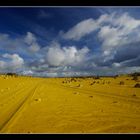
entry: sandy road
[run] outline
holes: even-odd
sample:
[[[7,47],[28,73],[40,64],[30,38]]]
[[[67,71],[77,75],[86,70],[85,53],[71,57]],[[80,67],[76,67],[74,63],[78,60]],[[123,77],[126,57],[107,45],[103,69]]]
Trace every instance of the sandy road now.
[[[14,91],[10,93],[9,94],[8,98],[5,98],[3,101],[2,99],[1,106],[0,110],[1,108],[0,123],[0,132],[4,132],[3,131],[9,124],[14,118],[14,117],[18,115],[18,113],[22,111],[22,109],[26,103],[33,95],[38,87],[42,82],[42,81],[38,83],[31,86],[30,84],[28,85],[23,85],[25,86],[21,88]]]

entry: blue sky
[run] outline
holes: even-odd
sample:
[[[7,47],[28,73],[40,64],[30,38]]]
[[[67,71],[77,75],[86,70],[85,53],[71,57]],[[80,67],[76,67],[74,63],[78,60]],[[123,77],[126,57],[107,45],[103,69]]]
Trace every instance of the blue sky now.
[[[37,7],[33,7],[3,8],[1,6],[0,11],[0,73],[9,72],[15,72],[21,74],[39,76],[61,76],[108,75],[122,74],[140,71],[140,7],[117,7],[80,7],[44,7],[45,8]]]

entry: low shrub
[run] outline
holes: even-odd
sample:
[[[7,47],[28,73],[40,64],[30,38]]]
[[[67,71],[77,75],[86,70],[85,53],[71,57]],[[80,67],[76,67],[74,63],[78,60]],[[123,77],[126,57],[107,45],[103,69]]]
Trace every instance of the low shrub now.
[[[136,88],[140,88],[140,84],[138,83],[137,83],[133,86]]]
[[[124,81],[120,81],[119,85],[124,85]]]

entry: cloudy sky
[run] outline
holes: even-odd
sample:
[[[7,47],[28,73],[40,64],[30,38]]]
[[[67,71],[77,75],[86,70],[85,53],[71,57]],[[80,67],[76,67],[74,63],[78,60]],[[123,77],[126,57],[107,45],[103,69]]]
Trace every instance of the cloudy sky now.
[[[104,75],[111,75],[135,72],[140,71],[140,7],[130,7],[132,8],[124,7],[117,8],[101,7],[65,7],[47,7],[41,8],[37,7],[23,8],[1,8],[0,9],[0,73],[13,72],[26,75],[43,76],[59,76]]]

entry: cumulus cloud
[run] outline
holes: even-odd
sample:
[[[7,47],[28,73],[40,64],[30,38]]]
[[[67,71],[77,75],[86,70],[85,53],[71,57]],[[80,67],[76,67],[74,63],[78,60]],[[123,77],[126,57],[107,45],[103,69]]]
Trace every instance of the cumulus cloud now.
[[[122,40],[122,32],[119,32],[117,28],[114,28],[110,26],[103,26],[98,34],[98,36],[101,40],[102,41],[103,49],[105,49],[106,51],[107,48],[110,49],[115,46],[119,45],[119,43],[123,43],[121,41],[125,42],[123,41],[126,39]]]
[[[29,45],[30,45],[35,42],[36,42],[36,38],[35,35],[30,32],[27,32],[27,35],[25,37],[25,42]]]
[[[58,76],[87,75],[94,74],[109,75],[121,73],[128,73],[140,70],[139,69],[140,63],[140,40],[139,42],[140,36],[140,20],[133,17],[127,13],[120,13],[114,12],[110,14],[102,14],[99,18],[95,19],[90,18],[82,21],[78,23],[66,32],[62,32],[59,34],[63,39],[68,40],[72,40],[80,42],[82,38],[88,35],[89,38],[93,37],[98,39],[95,41],[99,41],[98,50],[96,53],[92,52],[92,49],[89,50],[88,47],[84,47],[80,49],[80,48],[75,45],[68,45],[68,46],[60,44],[57,42],[53,42],[46,47],[42,49],[43,53],[42,52],[43,57],[36,62],[34,61],[32,64],[32,71],[35,73],[41,73],[44,75],[48,74],[49,75],[53,74]],[[28,37],[27,41],[30,46],[33,42],[37,42],[36,37],[32,34],[28,33]],[[1,62],[0,65],[4,65]]]
[[[8,34],[0,33],[0,51],[5,52],[11,53],[15,53],[27,55],[31,55],[32,52],[32,56],[35,52],[38,52],[39,51],[41,47],[40,44],[38,44],[36,36],[30,32],[26,32],[28,33],[25,35],[21,35],[20,37],[20,35],[16,37],[11,36],[13,35]]]
[[[122,65],[119,63],[115,62],[111,65],[114,67],[120,67]]]
[[[78,40],[82,38],[84,36],[96,30],[97,28],[98,30],[98,25],[95,21],[94,19],[90,18],[91,19],[87,19],[85,20],[80,22],[76,25],[70,29],[64,34],[63,33],[63,38],[66,39]]]
[[[33,75],[35,73],[31,70],[25,70],[21,73],[24,75]]]
[[[109,68],[110,70],[114,70],[114,74],[116,72],[123,73],[127,72],[131,72],[139,66],[140,66],[140,54],[140,43],[139,38],[140,40],[140,20],[135,18],[131,16],[127,13],[120,14],[116,13],[111,13],[113,14],[105,14],[100,16],[96,21],[100,26],[100,27],[97,33],[97,36],[101,43],[100,49],[101,51],[98,55],[94,55],[94,59],[92,60],[96,62],[97,67],[101,67],[102,70],[104,66],[105,66]]]
[[[40,46],[37,42],[37,40],[34,34],[30,32],[27,32],[27,36],[26,34],[24,41],[25,39],[25,44],[26,42],[29,46],[29,50],[32,52],[36,52],[40,50]]]
[[[85,61],[86,60],[86,56],[89,51],[90,50],[86,47],[81,48],[83,49],[77,49],[75,46],[61,47],[60,44],[55,42],[56,43],[52,43],[49,47],[46,55],[46,59],[49,65],[52,66],[60,66],[71,65],[75,65],[80,64],[80,63]]]
[[[0,67],[1,69],[0,70],[3,70],[8,71],[6,70],[10,71],[14,71],[13,70],[15,71],[21,68],[22,68],[22,67],[24,64],[24,59],[17,54],[6,54],[8,53],[2,55],[2,60],[0,60]],[[5,59],[7,60],[4,60]]]
[[[114,13],[109,16],[106,16],[106,17],[104,21],[102,21],[102,25],[98,34],[99,39],[103,42],[102,43],[103,49],[113,49],[113,48],[128,44],[132,43],[130,42],[134,42],[138,40],[139,40],[140,35],[139,31],[140,25],[140,20],[136,19],[132,17],[127,13],[121,14]],[[107,25],[104,25],[103,23],[107,23]]]
[[[94,74],[109,75],[113,74],[131,72],[138,71],[140,68],[140,20],[133,17],[127,13],[119,13],[115,12],[110,14],[102,14],[99,18],[95,19],[90,18],[82,21],[77,24],[71,28],[66,32],[62,32],[59,34],[57,39],[51,39],[58,41],[47,42],[43,48],[41,44],[38,40],[38,36],[30,32],[23,36],[17,37],[16,39],[11,37],[7,34],[0,34],[0,49],[1,53],[0,60],[0,71],[16,71],[24,67],[21,73],[25,75],[48,76],[57,76],[90,75]],[[94,52],[94,46],[88,46],[88,43],[85,46],[79,41],[88,42],[81,38],[86,36],[93,39],[93,41],[97,41],[97,46]],[[61,39],[58,37],[62,37]],[[24,56],[23,58],[20,56]]]
[[[35,43],[31,44],[31,46],[29,48],[31,52],[36,52],[40,50],[40,46],[36,43]]]
[[[15,69],[20,68],[21,68],[24,63],[23,57],[22,59],[18,54],[4,54],[3,56],[4,58],[8,58],[9,60],[9,62],[7,64]]]
[[[111,48],[115,47],[119,45],[129,44],[133,39],[134,42],[137,38],[138,41],[140,37],[140,34],[138,30],[136,29],[140,27],[140,20],[134,18],[127,13],[119,14],[116,12],[115,12],[111,14],[104,14],[102,15],[98,18],[96,20],[91,18],[84,20],[80,22],[67,31],[66,33],[62,34],[62,36],[64,39],[77,40],[77,41],[81,39],[83,37],[97,30],[97,29],[99,30],[97,34],[99,38],[102,42],[103,49]],[[135,38],[133,37],[131,36],[135,36]]]

